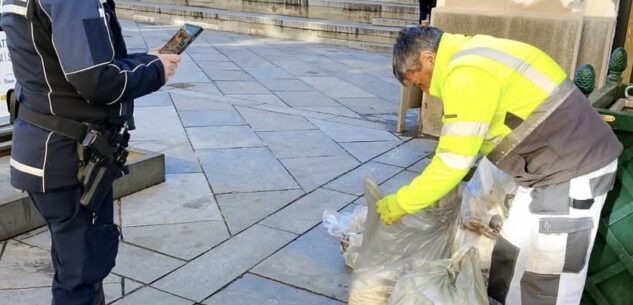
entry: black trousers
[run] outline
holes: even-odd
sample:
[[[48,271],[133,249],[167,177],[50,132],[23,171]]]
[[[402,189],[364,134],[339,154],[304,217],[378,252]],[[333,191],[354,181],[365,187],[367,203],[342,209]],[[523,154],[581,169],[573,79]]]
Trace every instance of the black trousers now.
[[[436,0],[419,0],[419,9],[420,13],[419,18],[419,23],[420,23],[424,20],[430,20],[431,11],[436,5]]]
[[[113,202],[111,190],[102,203],[98,212],[94,214],[80,205],[79,201],[82,193],[79,187],[69,189],[44,193],[28,193],[46,222],[50,231],[52,240],[51,255],[55,273],[52,285],[53,305],[101,305],[105,304],[102,282],[114,266],[118,249],[119,233],[117,226],[113,222]]]

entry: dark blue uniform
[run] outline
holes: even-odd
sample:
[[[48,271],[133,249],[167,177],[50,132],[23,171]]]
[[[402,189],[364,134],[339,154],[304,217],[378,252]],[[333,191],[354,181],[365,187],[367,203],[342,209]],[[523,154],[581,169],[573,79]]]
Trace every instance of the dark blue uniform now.
[[[164,84],[164,69],[158,57],[146,54],[127,54],[119,23],[115,14],[113,0],[2,0],[0,25],[6,33],[16,79],[16,95],[20,105],[34,111],[84,122],[107,124],[126,122],[133,128],[133,99],[157,90]],[[79,201],[82,192],[77,176],[79,161],[76,141],[18,119],[14,124],[11,163],[11,182],[14,187],[28,192],[50,228],[52,239],[52,257],[55,268],[55,278],[53,284],[53,304],[61,305],[90,304],[104,304],[101,281],[113,268],[118,244],[118,231],[112,220],[112,193],[108,195],[100,209],[94,214],[80,206]]]

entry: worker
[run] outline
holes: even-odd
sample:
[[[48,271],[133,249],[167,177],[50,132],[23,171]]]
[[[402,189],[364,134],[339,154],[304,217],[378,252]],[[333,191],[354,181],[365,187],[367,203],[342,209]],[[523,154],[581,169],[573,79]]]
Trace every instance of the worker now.
[[[459,184],[481,154],[514,179],[519,186],[509,213],[493,251],[488,290],[489,296],[501,304],[520,305],[544,304],[579,305],[584,286],[589,258],[598,227],[600,214],[608,191],[612,188],[622,147],[612,131],[559,65],[547,54],[535,47],[525,43],[482,35],[469,36],[445,33],[436,27],[409,27],[400,31],[393,49],[393,73],[402,84],[420,87],[425,93],[440,99],[443,104],[442,129],[435,155],[423,172],[410,183],[377,202],[377,211],[384,223],[392,224],[405,215],[415,213],[431,205]]]

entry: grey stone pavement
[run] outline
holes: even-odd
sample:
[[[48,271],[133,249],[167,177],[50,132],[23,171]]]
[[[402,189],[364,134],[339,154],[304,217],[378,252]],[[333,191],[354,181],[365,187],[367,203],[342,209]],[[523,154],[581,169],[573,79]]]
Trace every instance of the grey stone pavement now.
[[[350,274],[339,254],[338,243],[320,224],[323,211],[349,209],[363,202],[361,191],[362,177],[371,173],[389,193],[412,179],[427,163],[436,143],[432,140],[409,137],[394,133],[399,87],[392,76],[389,54],[361,51],[326,45],[289,41],[210,31],[206,31],[185,54],[179,71],[162,90],[138,100],[136,106],[137,130],[133,132],[133,146],[166,154],[166,182],[122,199],[116,203],[115,221],[121,226],[122,238],[116,266],[105,282],[107,302],[118,305],[146,304],[159,305],[199,304],[216,305],[278,304],[285,305],[333,305],[346,303]],[[52,270],[49,251],[50,237],[46,229],[40,229],[0,243],[0,305],[29,304],[50,304]],[[125,36],[131,52],[152,49],[166,41],[177,29],[172,26],[147,25],[124,21]]]

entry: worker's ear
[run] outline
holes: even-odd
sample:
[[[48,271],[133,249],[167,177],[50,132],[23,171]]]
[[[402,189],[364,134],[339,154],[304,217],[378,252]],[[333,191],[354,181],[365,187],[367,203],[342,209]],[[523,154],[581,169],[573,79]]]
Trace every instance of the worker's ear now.
[[[430,51],[422,51],[419,56],[419,60],[423,67],[428,66],[432,67],[435,59],[435,53],[434,53]]]

